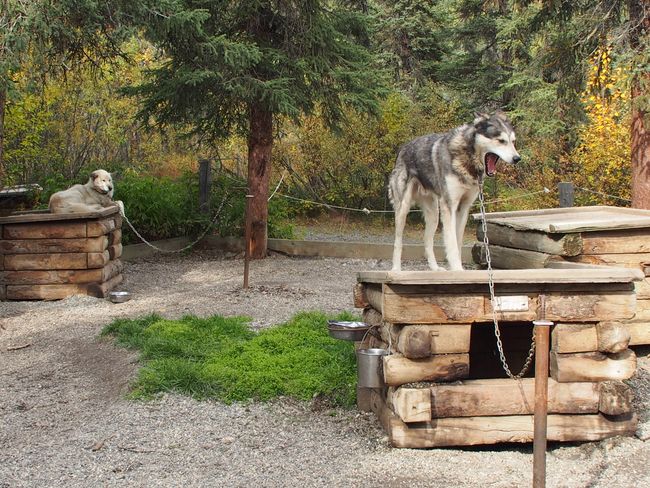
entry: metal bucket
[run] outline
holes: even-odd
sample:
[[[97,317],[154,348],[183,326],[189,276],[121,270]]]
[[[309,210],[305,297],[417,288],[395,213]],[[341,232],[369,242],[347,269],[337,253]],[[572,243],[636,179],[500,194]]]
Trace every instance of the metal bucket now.
[[[388,355],[389,351],[385,349],[373,348],[368,349],[358,349],[357,354],[358,386],[365,388],[379,388],[384,386],[383,369],[383,356]]]

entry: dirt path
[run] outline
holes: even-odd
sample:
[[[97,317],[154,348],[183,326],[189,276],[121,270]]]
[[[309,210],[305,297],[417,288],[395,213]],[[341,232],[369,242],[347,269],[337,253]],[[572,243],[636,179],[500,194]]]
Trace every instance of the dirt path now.
[[[273,487],[360,486],[423,487],[530,486],[532,459],[530,446],[502,446],[474,449],[392,450],[372,415],[283,400],[271,404],[225,405],[215,402],[199,402],[176,395],[165,395],[148,403],[126,401],[124,394],[137,369],[136,355],[97,338],[103,326],[118,317],[138,317],[153,311],[169,317],[196,314],[250,315],[256,328],[282,322],[300,310],[353,311],[351,290],[357,270],[389,268],[389,262],[330,259],[299,259],[277,256],[252,264],[250,291],[241,290],[243,261],[205,252],[187,257],[164,257],[126,264],[126,288],[134,294],[132,301],[118,305],[97,298],[75,297],[58,302],[0,302],[0,487],[100,486],[258,486]],[[650,486],[650,442],[634,438],[616,438],[597,443],[551,446],[548,458],[548,486],[561,487]],[[650,407],[650,378],[647,351],[640,353],[641,372],[634,381],[643,423],[641,435],[647,432]]]

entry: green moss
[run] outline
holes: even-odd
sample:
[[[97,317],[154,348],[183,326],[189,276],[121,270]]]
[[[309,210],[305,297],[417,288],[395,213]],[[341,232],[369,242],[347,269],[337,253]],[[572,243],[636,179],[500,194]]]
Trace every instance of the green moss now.
[[[286,323],[254,333],[247,326],[249,319],[240,317],[228,318],[216,316],[205,319],[186,317],[180,320],[167,320],[154,315],[135,320],[117,320],[105,328],[103,333],[116,336],[116,343],[141,350],[143,365],[133,389],[134,397],[145,397],[164,391],[175,391],[201,398],[215,398],[225,402],[255,400],[268,400],[280,396],[289,396],[306,400],[318,395],[329,398],[334,404],[352,406],[355,400],[356,374],[353,344],[330,338],[327,331],[327,315],[316,312],[298,314]],[[353,319],[348,313],[337,317],[340,321]]]

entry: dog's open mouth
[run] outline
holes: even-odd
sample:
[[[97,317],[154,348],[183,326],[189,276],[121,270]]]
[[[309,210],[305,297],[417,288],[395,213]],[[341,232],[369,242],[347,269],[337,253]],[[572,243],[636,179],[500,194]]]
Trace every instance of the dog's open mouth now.
[[[485,154],[485,159],[484,163],[487,176],[493,176],[496,172],[496,165],[499,158],[496,154],[489,152]]]

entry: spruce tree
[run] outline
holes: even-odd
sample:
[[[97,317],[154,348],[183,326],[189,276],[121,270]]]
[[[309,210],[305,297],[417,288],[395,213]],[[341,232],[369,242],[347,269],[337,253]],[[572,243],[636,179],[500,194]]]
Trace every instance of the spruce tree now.
[[[373,59],[368,48],[368,21],[363,13],[365,1],[274,0],[226,1],[222,0],[176,0],[151,17],[145,28],[148,39],[163,50],[166,62],[152,73],[148,82],[129,91],[143,99],[140,117],[159,125],[184,124],[194,133],[217,140],[235,133],[246,134],[248,142],[248,191],[251,196],[249,209],[252,223],[251,257],[265,257],[267,249],[267,204],[274,125],[280,117],[290,117],[298,121],[301,114],[320,113],[331,127],[342,119],[344,105],[371,111],[376,110],[376,99],[382,89],[379,74],[372,66]]]

